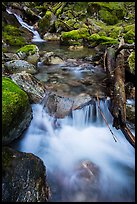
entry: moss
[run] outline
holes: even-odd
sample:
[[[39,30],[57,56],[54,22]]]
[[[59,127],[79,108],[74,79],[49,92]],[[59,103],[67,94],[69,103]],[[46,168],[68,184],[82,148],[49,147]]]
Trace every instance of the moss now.
[[[21,36],[21,32],[18,28],[11,25],[7,25],[6,27],[5,25],[3,32],[2,31],[2,36],[5,42],[10,45],[13,46],[13,45],[16,46],[22,46],[26,44],[25,38]]]
[[[113,25],[117,23],[118,21],[118,19],[116,15],[112,15],[111,12],[110,12],[105,9],[101,9],[99,12],[99,16],[101,20],[102,20],[109,25]]]
[[[35,54],[36,50],[37,50],[37,46],[33,44],[29,44],[31,45],[27,45],[23,47],[22,47],[15,52],[17,53],[21,52],[26,54],[27,55],[31,55]]]
[[[103,45],[104,44],[118,44],[118,40],[116,39],[110,38],[112,37],[101,36],[98,34],[92,34],[89,38],[89,39],[91,42],[95,42],[96,41],[98,43]]]
[[[12,123],[15,115],[19,115],[23,113],[25,108],[29,105],[28,97],[26,93],[21,89],[20,89],[18,85],[17,85],[10,79],[6,77],[2,77],[2,129],[3,135],[4,137],[4,133],[7,129]]]
[[[135,24],[130,24],[132,25],[125,26],[124,29],[124,39],[126,43],[133,43],[135,40]]]
[[[131,53],[128,58],[128,61],[131,73],[135,74],[135,52],[131,52]]]

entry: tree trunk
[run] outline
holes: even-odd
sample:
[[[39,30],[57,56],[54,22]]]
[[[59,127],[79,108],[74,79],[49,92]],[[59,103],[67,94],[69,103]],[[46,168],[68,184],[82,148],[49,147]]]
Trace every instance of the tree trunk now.
[[[126,104],[125,85],[125,78],[124,59],[124,49],[129,48],[126,46],[124,46],[124,41],[125,40],[121,39],[118,50],[117,49],[116,52],[114,48],[108,48],[104,56],[104,67],[106,71],[109,81],[110,84],[109,91],[112,98],[110,110],[111,113],[114,118],[113,121],[113,126],[117,129],[121,129],[121,130],[130,143],[131,145],[135,147],[135,138],[129,129],[126,125]]]

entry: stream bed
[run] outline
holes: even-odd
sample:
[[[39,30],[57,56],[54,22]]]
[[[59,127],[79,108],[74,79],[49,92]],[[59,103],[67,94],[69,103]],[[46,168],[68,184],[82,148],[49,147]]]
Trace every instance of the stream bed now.
[[[77,110],[72,111],[69,115],[61,119],[56,119],[56,127],[54,123],[54,117],[49,116],[42,103],[38,104],[32,104],[33,118],[30,125],[21,138],[15,142],[14,141],[13,147],[19,151],[33,153],[42,159],[46,167],[47,175],[47,180],[50,188],[51,194],[49,202],[113,202],[135,202],[135,150],[126,139],[120,130],[116,130],[112,125],[113,119],[108,109],[110,102],[106,95],[106,88],[104,83],[105,75],[99,66],[88,69],[83,68],[79,70],[79,66],[73,67],[57,65],[39,67],[39,73],[34,76],[46,84],[52,91],[69,96],[76,96],[85,93],[94,98],[98,93],[100,97],[100,107],[108,123],[116,138],[116,142],[113,137],[100,112],[98,106],[98,102],[94,100],[89,104]],[[72,51],[68,51],[67,47],[60,46],[55,44],[39,43],[38,45],[40,50],[52,51],[68,58],[75,59],[93,55],[95,50]]]

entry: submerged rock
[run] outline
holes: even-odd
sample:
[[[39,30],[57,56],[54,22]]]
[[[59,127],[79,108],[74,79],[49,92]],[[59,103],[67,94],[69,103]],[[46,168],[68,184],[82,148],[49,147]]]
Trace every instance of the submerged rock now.
[[[32,118],[32,113],[27,94],[22,90],[10,79],[6,77],[3,77],[2,80],[2,143],[4,144],[8,144],[12,141],[19,137],[28,126]]]
[[[14,74],[11,75],[12,80],[22,89],[27,93],[32,104],[33,103],[37,103],[41,101],[39,100],[42,100],[45,94],[46,89],[45,85],[33,76],[31,74],[27,73],[24,70],[23,72]]]
[[[47,202],[49,192],[47,183],[46,178],[45,167],[41,159],[40,159],[32,154],[28,153],[19,152],[10,148],[6,147],[4,147],[2,151],[2,201],[5,202]]]
[[[25,71],[29,73],[33,74],[37,73],[37,71],[34,65],[31,64],[24,60],[14,60],[6,62],[4,66],[5,66],[5,70],[11,73],[15,73],[23,71]]]

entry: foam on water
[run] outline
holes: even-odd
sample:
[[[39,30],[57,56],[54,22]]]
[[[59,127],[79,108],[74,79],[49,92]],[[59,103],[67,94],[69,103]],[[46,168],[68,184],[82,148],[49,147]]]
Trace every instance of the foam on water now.
[[[33,33],[33,37],[32,42],[43,42],[46,41],[42,39],[39,34],[34,28],[34,27],[29,25],[25,22],[23,20],[21,17],[22,16],[19,16],[15,13],[13,13],[8,9],[5,10],[10,14],[14,14],[14,15],[17,19],[20,24],[25,28],[31,32]]]
[[[53,189],[56,188],[55,192],[52,192],[52,201],[86,201],[84,202],[93,201],[117,201],[134,201],[135,183],[134,184],[135,155],[134,157],[135,152],[134,148],[128,142],[121,132],[115,129],[111,125],[112,121],[112,117],[107,108],[107,101],[101,101],[100,104],[101,109],[107,119],[108,122],[111,129],[117,138],[117,142],[115,142],[109,129],[101,118],[101,115],[97,107],[97,102],[95,102],[79,110],[73,111],[71,115],[63,119],[56,120],[48,115],[43,108],[43,105],[37,104],[33,105],[33,119],[28,129],[20,143],[18,148],[20,151],[33,153],[38,156],[43,160],[47,170],[47,179],[49,176],[49,183]],[[84,186],[85,179],[81,184],[81,179],[77,178],[76,174],[73,170],[78,163],[85,160],[91,161],[99,167],[101,174],[98,186],[99,195],[95,198],[91,193],[89,184],[87,184],[89,192],[88,194],[86,193],[87,189],[80,191],[78,190],[78,186]],[[75,186],[75,194],[74,191],[68,193],[68,188],[72,190]],[[61,185],[60,182],[59,177],[61,181]]]

